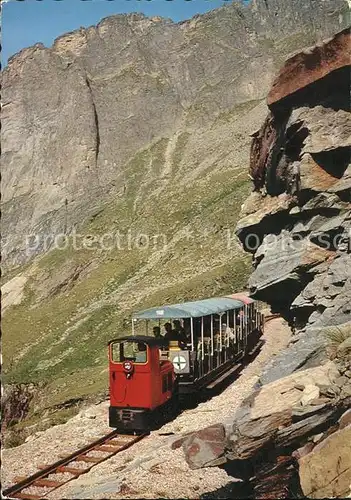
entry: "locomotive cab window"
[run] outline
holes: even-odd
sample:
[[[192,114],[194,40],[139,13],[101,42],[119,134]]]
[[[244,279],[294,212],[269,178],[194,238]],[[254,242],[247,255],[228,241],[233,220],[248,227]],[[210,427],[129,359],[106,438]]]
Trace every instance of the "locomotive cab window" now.
[[[124,341],[122,342],[114,342],[111,346],[111,355],[113,363],[121,363],[125,361],[132,361],[137,364],[140,363],[142,364],[147,362],[147,345],[143,342]]]

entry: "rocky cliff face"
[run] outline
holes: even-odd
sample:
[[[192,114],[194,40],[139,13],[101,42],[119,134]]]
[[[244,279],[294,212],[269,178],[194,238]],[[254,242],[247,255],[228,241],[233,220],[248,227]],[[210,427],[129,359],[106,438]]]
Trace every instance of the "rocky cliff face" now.
[[[133,195],[133,166],[137,155],[154,147],[161,146],[161,155],[171,159],[177,147],[181,149],[201,130],[208,132],[217,119],[234,112],[237,104],[262,99],[266,94],[273,75],[286,53],[340,30],[347,22],[347,4],[345,0],[299,2],[298,7],[286,0],[255,0],[247,7],[237,2],[200,17],[178,24],[159,18],[150,19],[138,14],[115,16],[104,19],[97,26],[79,30],[60,37],[49,50],[39,44],[24,50],[12,58],[2,74],[2,125],[3,255],[5,267],[24,262],[31,257],[48,249],[56,235],[70,233],[98,211],[102,203],[122,194]],[[194,143],[184,154],[184,162],[192,169],[212,152]],[[167,170],[162,177],[155,175],[155,182],[168,186],[172,177]],[[138,200],[133,215],[138,216],[144,209],[143,201]],[[28,245],[25,235],[38,235],[36,244]],[[220,158],[212,157],[209,166],[224,162]],[[140,172],[139,182],[145,182],[146,172]],[[157,195],[155,186],[149,185],[150,194]],[[196,147],[196,163],[190,151]],[[224,143],[216,145],[215,149],[227,148]],[[239,136],[236,140],[245,147]]]
[[[351,173],[350,160],[351,130],[349,111],[349,53],[350,45],[349,30],[344,30],[332,38],[287,60],[276,79],[268,96],[269,114],[261,128],[254,135],[251,148],[251,173],[255,189],[244,205],[237,233],[245,248],[253,254],[255,269],[248,284],[252,295],[271,304],[273,310],[281,312],[297,331],[293,345],[273,363],[262,380],[267,382],[288,374],[306,363],[317,362],[325,338],[324,334],[330,327],[350,322],[351,303],[350,212]]]

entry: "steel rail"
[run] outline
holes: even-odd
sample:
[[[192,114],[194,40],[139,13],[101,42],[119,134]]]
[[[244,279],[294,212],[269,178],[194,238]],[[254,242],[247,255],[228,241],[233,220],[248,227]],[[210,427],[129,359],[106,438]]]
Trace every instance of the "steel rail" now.
[[[265,323],[274,319],[281,318],[281,314],[277,313],[274,313],[272,314],[267,315],[264,317],[264,321]]]
[[[132,435],[121,434],[116,430],[85,446],[48,466],[40,466],[40,470],[32,475],[20,480],[13,485],[3,490],[2,493],[3,497],[35,500],[44,499],[46,495],[89,471],[95,466],[110,458],[116,454],[128,448],[145,437],[148,434]],[[29,487],[46,488],[44,495],[30,494],[22,493],[22,491]],[[72,475],[66,479],[58,480],[51,480],[47,477],[51,474],[62,473],[67,472]],[[90,465],[84,468],[66,467],[72,462],[84,462]],[[92,451],[98,451],[106,454],[106,456],[96,457],[90,457],[86,455]],[[118,442],[118,438],[125,438],[127,437],[131,439],[123,442]],[[50,491],[46,491],[49,487]]]

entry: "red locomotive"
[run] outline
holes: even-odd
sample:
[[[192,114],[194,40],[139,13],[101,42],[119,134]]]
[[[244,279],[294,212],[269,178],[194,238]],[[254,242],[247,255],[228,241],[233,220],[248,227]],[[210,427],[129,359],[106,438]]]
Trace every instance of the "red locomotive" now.
[[[149,336],[131,336],[109,342],[110,350],[110,399],[109,418],[110,426],[120,428],[122,422],[124,430],[142,430],[151,428],[155,422],[154,412],[170,403],[175,396],[175,375],[172,361],[160,359],[160,347],[166,347],[164,342]]]
[[[125,431],[143,431],[153,429],[159,421],[158,416],[165,414],[165,410],[177,402],[178,395],[195,392],[204,387],[211,388],[235,371],[241,365],[237,363],[248,353],[251,353],[260,346],[260,339],[263,329],[263,317],[253,300],[242,294],[158,307],[135,313],[132,319],[132,335],[109,341],[110,404],[109,413],[109,426]],[[150,335],[139,335],[136,331],[140,325],[139,320],[144,320],[146,334],[152,322],[154,333],[158,333],[157,338]],[[166,321],[168,331],[164,337],[159,335],[161,319]],[[171,320],[177,327],[173,330],[169,329]]]

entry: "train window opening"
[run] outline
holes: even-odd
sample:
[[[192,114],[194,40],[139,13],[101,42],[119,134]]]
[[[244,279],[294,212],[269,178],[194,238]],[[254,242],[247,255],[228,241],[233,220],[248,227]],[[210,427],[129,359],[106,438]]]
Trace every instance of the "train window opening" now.
[[[113,363],[121,363],[125,361],[132,361],[137,364],[143,364],[147,362],[147,345],[143,342],[125,341],[120,342],[114,342],[111,346],[111,355]]]
[[[160,339],[173,340],[178,340],[182,343],[182,347],[186,349],[191,348],[191,318],[170,318],[166,317],[162,319],[153,319],[139,320],[134,317],[133,322],[132,335],[145,335]]]

